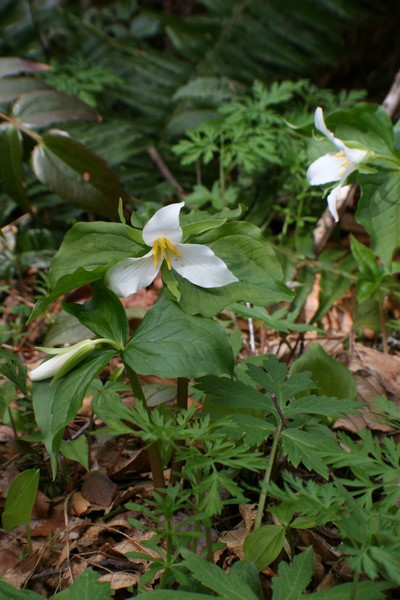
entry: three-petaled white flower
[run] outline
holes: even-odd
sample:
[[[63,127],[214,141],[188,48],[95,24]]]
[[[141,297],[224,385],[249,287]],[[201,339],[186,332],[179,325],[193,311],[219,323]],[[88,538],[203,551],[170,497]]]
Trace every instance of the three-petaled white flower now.
[[[329,194],[327,200],[329,209],[335,221],[338,221],[338,214],[336,205],[339,194],[344,183],[348,176],[353,172],[358,169],[360,162],[364,159],[369,151],[356,148],[349,148],[343,141],[336,137],[327,127],[324,120],[322,108],[318,107],[315,112],[315,127],[336,146],[339,151],[326,154],[313,162],[308,169],[307,173],[307,177],[311,185],[318,185],[338,181],[340,182]]]
[[[196,285],[205,288],[215,288],[224,286],[238,281],[237,277],[232,274],[223,260],[216,256],[210,248],[204,245],[181,243],[183,234],[179,221],[179,214],[185,202],[181,202],[161,208],[154,214],[144,227],[142,233],[144,243],[151,248],[150,252],[139,258],[128,258],[119,262],[109,269],[106,275],[106,281],[109,288],[119,296],[126,297],[150,285],[160,270],[164,260],[169,270],[173,269],[184,278]]]

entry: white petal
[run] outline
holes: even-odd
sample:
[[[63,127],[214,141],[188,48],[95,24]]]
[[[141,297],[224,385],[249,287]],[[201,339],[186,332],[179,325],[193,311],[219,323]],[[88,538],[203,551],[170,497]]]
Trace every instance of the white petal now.
[[[325,123],[323,115],[323,111],[321,107],[318,107],[315,112],[314,123],[315,123],[315,127],[341,151],[345,153],[348,150],[344,143],[341,139],[335,137],[333,133],[328,128]]]
[[[38,381],[46,379],[54,376],[59,370],[75,353],[81,349],[74,349],[71,350],[62,354],[58,354],[52,358],[43,362],[35,369],[29,373],[29,376],[32,381]]]
[[[336,223],[337,221],[338,223],[339,218],[336,205],[337,203],[338,198],[342,189],[343,189],[341,185],[339,185],[334,188],[327,197],[328,207]]]
[[[159,271],[159,267],[154,265],[153,252],[152,251],[139,258],[130,258],[122,260],[109,269],[106,274],[106,282],[108,287],[116,294],[121,297],[126,297],[146,287],[152,283]]]
[[[324,120],[323,111],[321,107],[317,107],[314,118],[315,127],[333,143],[335,143],[335,137],[334,135],[327,127]]]
[[[164,207],[157,211],[144,227],[142,233],[144,242],[151,247],[157,238],[164,237],[174,244],[182,241],[182,230],[179,223],[179,216],[181,208],[184,206],[184,202],[180,202]]]
[[[355,167],[356,168],[360,162],[364,159],[368,152],[365,150],[363,150],[355,148],[350,148],[346,146],[344,146],[344,151],[348,159],[353,163],[354,163]]]
[[[175,244],[175,248],[181,255],[177,257],[170,255],[172,267],[183,277],[194,284],[204,288],[214,288],[221,287],[239,281],[230,271],[223,260],[216,256],[210,248],[204,245],[192,244]]]
[[[340,156],[336,153],[330,153],[324,155],[313,162],[309,167],[307,171],[307,177],[311,185],[318,185],[340,180],[345,168],[348,165],[344,165],[348,160],[346,156]]]

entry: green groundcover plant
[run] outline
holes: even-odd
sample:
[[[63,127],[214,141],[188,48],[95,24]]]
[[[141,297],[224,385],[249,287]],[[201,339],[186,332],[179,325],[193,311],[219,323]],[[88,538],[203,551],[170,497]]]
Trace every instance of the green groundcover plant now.
[[[157,533],[147,544],[158,556],[141,580],[142,594],[152,594],[154,598],[219,598],[262,599],[258,572],[272,564],[279,564],[272,588],[273,599],[304,598],[313,574],[312,550],[296,554],[296,531],[332,523],[341,532],[341,550],[354,574],[354,581],[310,595],[319,598],[382,598],[386,588],[399,584],[398,500],[399,451],[390,436],[381,445],[368,433],[361,434],[359,443],[330,429],[335,418],[359,411],[354,382],[348,370],[315,345],[289,369],[271,355],[250,358],[235,366],[235,342],[217,318],[224,309],[247,303],[258,309],[293,300],[293,292],[285,285],[282,268],[272,247],[258,227],[240,218],[240,209],[187,210],[183,201],[154,210],[140,229],[134,216],[128,225],[120,211],[121,222],[78,222],[69,230],[52,262],[49,273],[50,293],[37,301],[30,320],[42,314],[54,300],[83,285],[91,286],[91,299],[81,304],[63,301],[63,308],[95,335],[67,348],[42,348],[50,357],[30,372],[34,416],[56,477],[64,429],[76,415],[88,390],[95,390],[93,408],[113,435],[139,435],[148,450],[155,490],[149,504],[127,506],[145,513]],[[335,219],[337,194],[348,181],[359,181],[362,191],[356,217],[371,236],[373,249],[384,265],[374,261],[371,268],[390,279],[394,251],[400,246],[399,230],[400,156],[394,128],[383,108],[362,103],[349,110],[336,111],[326,122],[321,107],[315,111],[315,129],[324,135],[311,142],[308,178],[311,185],[332,184],[328,197],[328,205]],[[257,516],[244,545],[245,561],[226,573],[212,563],[214,548],[211,531],[213,519],[233,504],[246,503],[250,497],[257,500]],[[164,291],[131,336],[125,309],[118,297],[132,295],[150,284],[160,272]],[[176,379],[176,406],[166,403],[152,408],[139,379],[143,374]],[[31,473],[11,490],[2,525],[10,529],[17,523],[13,511],[24,493],[31,503],[37,484],[37,474]],[[118,357],[135,396],[135,408],[127,408],[120,399],[121,384],[117,373],[106,381],[99,376],[114,358]],[[95,584],[96,575],[89,571],[66,590],[53,597],[71,597],[91,588],[90,597],[109,597],[109,589]],[[397,431],[400,419],[394,406],[378,400],[376,410]],[[0,582],[0,593],[16,598],[37,597],[32,591],[11,591],[8,585]],[[201,414],[187,405],[189,381],[203,406]],[[198,555],[200,537],[204,536],[208,563]],[[161,571],[157,589],[148,593],[144,588]],[[295,474],[300,465],[311,475],[308,481],[301,481]],[[359,263],[367,255],[355,243],[353,251]],[[173,474],[167,488],[163,469],[169,465]],[[177,524],[176,515],[185,507],[186,520]],[[24,504],[24,524],[31,509]],[[291,564],[278,561],[284,554]],[[309,134],[309,126],[297,134]],[[132,525],[144,528],[138,519]]]

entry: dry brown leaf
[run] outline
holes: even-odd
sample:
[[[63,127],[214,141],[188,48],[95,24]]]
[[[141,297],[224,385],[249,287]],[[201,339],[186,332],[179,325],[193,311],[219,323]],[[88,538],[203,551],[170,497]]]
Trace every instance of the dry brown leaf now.
[[[118,571],[120,572],[108,573],[100,576],[98,580],[100,582],[108,582],[113,590],[117,590],[130,587],[130,586],[137,585],[140,579],[140,573],[131,573],[124,571]]]
[[[83,483],[81,492],[83,497],[93,504],[103,507],[109,507],[112,503],[117,488],[116,484],[111,481],[107,475],[99,471],[92,471],[84,483]]]
[[[74,492],[71,498],[70,503],[70,509],[71,513],[80,516],[85,514],[91,510],[92,506],[91,502],[84,497],[81,492]]]

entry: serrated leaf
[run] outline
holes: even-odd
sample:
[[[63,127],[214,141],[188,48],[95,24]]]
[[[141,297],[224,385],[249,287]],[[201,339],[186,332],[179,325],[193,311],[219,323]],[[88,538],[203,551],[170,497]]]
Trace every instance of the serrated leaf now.
[[[128,196],[122,187],[117,175],[110,170],[107,163],[93,152],[89,148],[60,131],[54,130],[43,135],[41,143],[37,145],[32,154],[32,167],[39,180],[66,201],[74,205],[108,217],[115,217],[118,213],[119,197],[127,201]]]
[[[76,578],[72,585],[51,597],[51,600],[108,600],[113,594],[108,582],[98,582],[99,574],[96,572],[89,568],[88,568]]]
[[[197,556],[189,555],[188,551],[184,553],[186,567],[190,570],[196,580],[219,595],[219,597],[228,600],[259,600],[257,596],[253,591],[250,586],[234,574],[230,575],[226,573],[219,567]]]
[[[327,466],[317,452],[316,447],[320,441],[316,438],[315,434],[293,428],[282,430],[281,439],[282,447],[288,459],[296,468],[301,461],[308,470],[313,470],[326,479],[328,478],[329,470]]]
[[[382,600],[386,598],[385,591],[392,587],[390,583],[386,582],[379,582],[366,581],[358,583],[355,593],[354,600]],[[353,583],[346,583],[329,588],[329,589],[304,596],[304,600],[311,598],[313,600],[348,600],[353,588]]]
[[[25,93],[14,103],[13,107],[12,116],[27,127],[39,127],[48,126],[54,123],[75,120],[82,120],[94,122],[99,122],[99,115],[95,110],[77,98],[68,95],[51,89],[47,89],[41,90],[39,89]]]
[[[0,179],[4,190],[24,212],[30,212],[30,207],[24,182],[23,161],[22,143],[18,129],[12,125],[7,123],[0,124]]]
[[[310,547],[302,553],[294,557],[292,566],[283,561],[279,564],[278,575],[272,579],[272,589],[273,591],[272,600],[300,600],[302,593],[306,588],[310,582],[312,577],[314,568],[313,553],[312,547]]]
[[[219,323],[202,317],[189,315],[180,309],[176,303],[166,300],[160,300],[146,314],[138,329],[122,354],[122,360],[126,363],[135,371],[143,375],[151,374],[163,377],[179,377],[194,378],[203,376],[207,374],[231,374],[233,369],[233,357],[232,350],[225,332]]]
[[[285,537],[285,527],[278,525],[265,525],[247,535],[243,547],[245,560],[253,562],[259,571],[263,569],[273,562],[279,555],[284,545]]]
[[[287,418],[291,418],[297,415],[312,414],[324,416],[332,418],[341,416],[345,416],[349,414],[355,414],[361,411],[363,406],[359,401],[354,401],[331,397],[313,395],[295,399],[285,409],[284,413]]]
[[[240,381],[208,375],[202,379],[194,386],[215,399],[220,406],[235,410],[235,409],[254,410],[266,412],[270,413],[273,409],[273,403],[266,395],[261,393]]]
[[[28,525],[35,500],[39,482],[39,477],[40,473],[39,469],[30,469],[20,473],[15,477],[10,486],[7,495],[4,511],[2,517],[2,525],[5,530],[9,531],[23,524]]]

